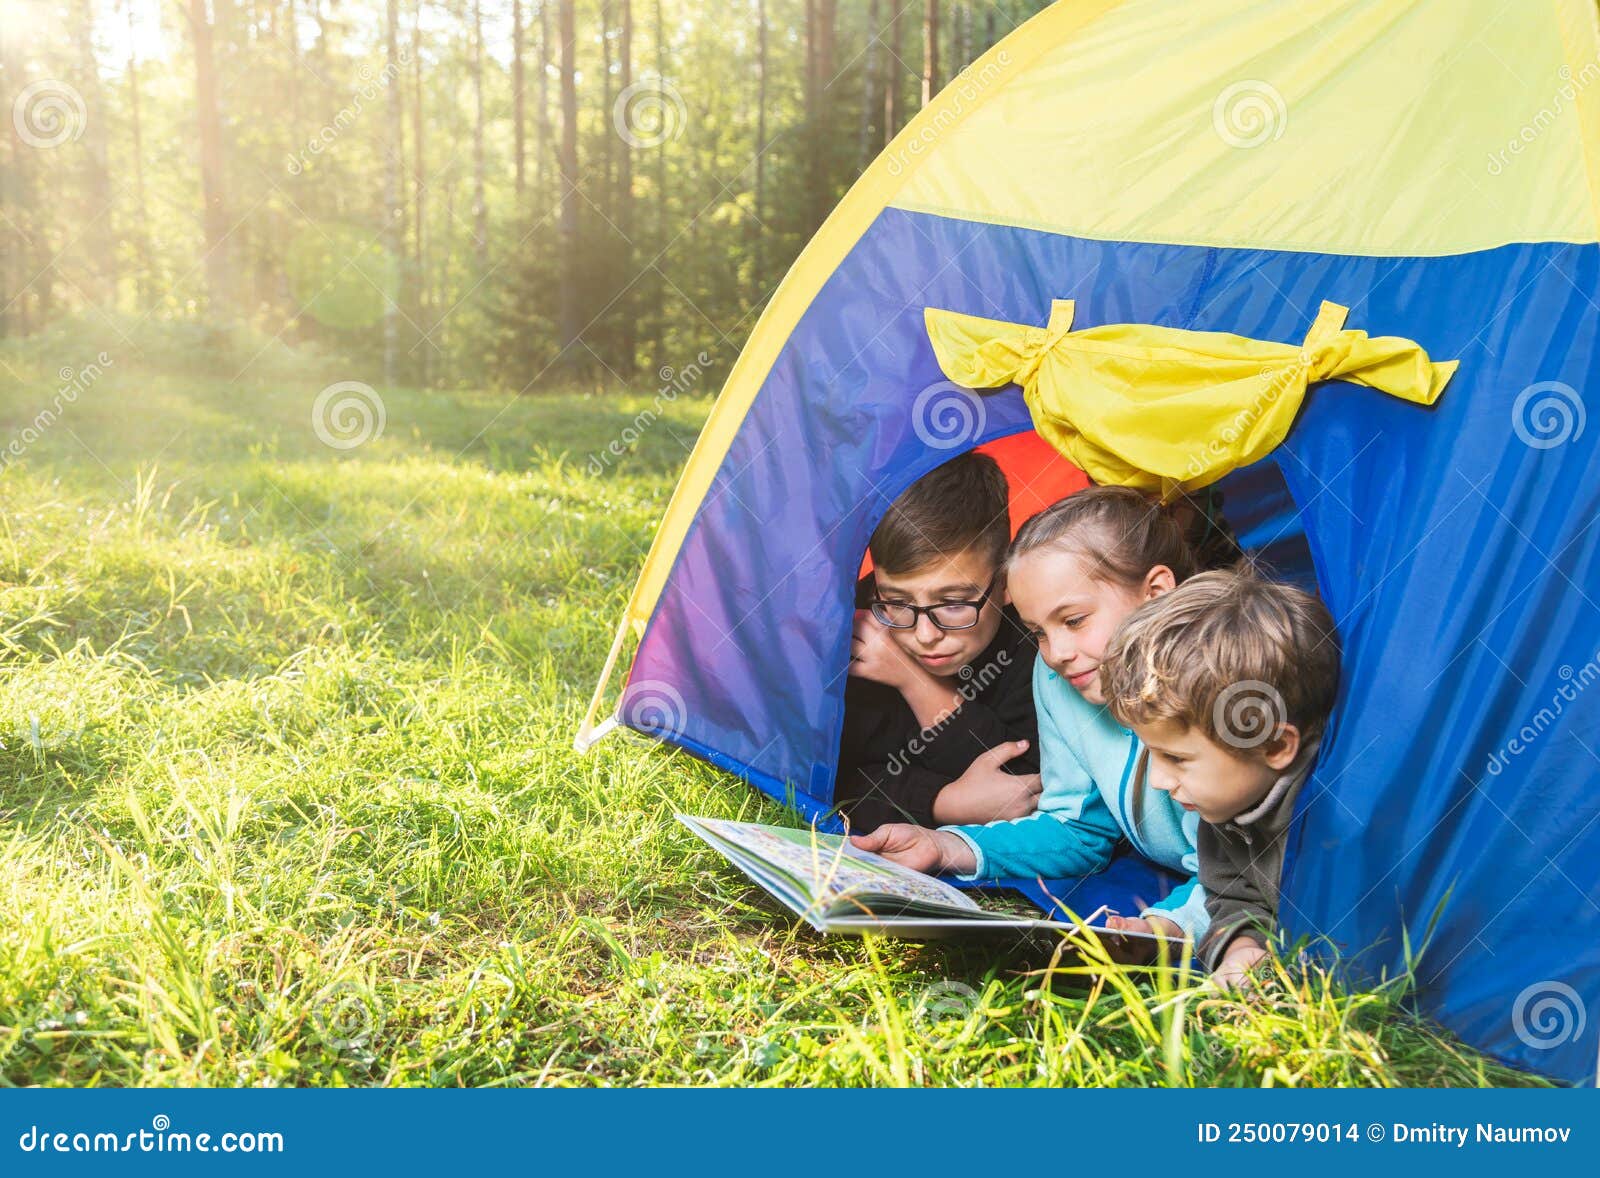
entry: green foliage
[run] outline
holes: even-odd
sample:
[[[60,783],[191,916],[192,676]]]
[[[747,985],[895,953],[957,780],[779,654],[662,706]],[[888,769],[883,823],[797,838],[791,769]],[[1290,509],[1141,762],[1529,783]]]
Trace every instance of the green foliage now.
[[[151,321],[237,320],[271,336],[347,358],[366,382],[538,391],[581,380],[622,392],[635,375],[708,350],[729,359],[801,248],[852,180],[918,106],[924,5],[896,3],[812,5],[796,0],[631,0],[631,102],[623,95],[621,0],[575,4],[576,184],[561,181],[557,157],[563,121],[556,0],[523,3],[523,183],[518,187],[510,4],[398,4],[394,63],[389,62],[386,3],[348,0],[334,8],[279,0],[210,7],[220,142],[215,171],[226,237],[211,251],[203,228],[198,66],[187,3],[10,0],[14,28],[0,29],[0,90],[9,95],[42,78],[67,111],[63,141],[44,148],[0,138],[0,337],[34,335],[66,315],[96,312]],[[1041,8],[1038,0],[943,1],[941,80]],[[564,347],[557,306],[566,248],[559,232],[564,195],[576,210],[574,297],[581,339]],[[808,83],[812,44],[831,46],[815,67],[823,77]],[[386,327],[396,343],[392,375],[384,373]],[[885,126],[885,88],[896,91],[894,125]],[[832,37],[807,20],[834,10]],[[476,53],[473,11],[482,11],[483,51]]]
[[[671,819],[675,810],[772,821],[783,815],[746,786],[688,757],[624,734],[578,758],[569,744],[642,554],[708,401],[562,394],[536,399],[418,390],[386,392],[383,434],[347,451],[325,446],[310,421],[315,397],[340,366],[286,357],[235,381],[118,363],[0,474],[0,1064],[0,1081],[16,1085],[1007,1084],[1503,1084],[1527,1079],[1472,1055],[1404,1009],[1405,978],[1375,993],[1344,994],[1319,974],[1286,969],[1254,999],[1213,995],[1180,970],[1130,971],[1038,946],[944,947],[821,939],[800,928]],[[14,347],[1,354],[0,444],[34,420],[53,373]],[[653,414],[631,451],[592,466],[648,409]]]

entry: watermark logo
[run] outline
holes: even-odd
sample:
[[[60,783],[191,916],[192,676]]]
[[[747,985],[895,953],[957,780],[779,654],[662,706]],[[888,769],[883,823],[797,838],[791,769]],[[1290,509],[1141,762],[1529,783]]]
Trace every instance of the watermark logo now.
[[[635,82],[622,89],[613,103],[612,122],[617,134],[633,148],[653,148],[678,138],[684,129],[687,119],[687,105],[679,93],[665,78]]]
[[[658,372],[660,384],[650,407],[640,411],[602,450],[590,454],[586,469],[591,476],[598,477],[631,451],[633,447],[656,422],[666,406],[698,384],[713,359],[707,352],[701,350],[689,364],[677,369],[670,365],[663,365]]]
[[[82,725],[63,724],[49,719],[42,719],[37,713],[29,713],[26,724],[14,732],[14,739],[22,746],[29,748],[37,755],[74,745],[80,741],[85,731]]]
[[[906,745],[892,753],[885,764],[886,771],[892,776],[897,776],[911,766],[915,758],[921,757],[958,714],[959,705],[940,716],[936,723],[924,729],[910,738]],[[989,687],[1011,664],[1010,651],[1000,650],[993,660],[978,668],[970,663],[957,672],[960,682],[955,691],[963,704],[970,702]]]
[[[645,680],[628,686],[620,713],[621,722],[632,729],[671,736],[681,735],[688,717],[687,706],[681,694],[670,684],[657,680]]]
[[[218,1135],[173,1130],[170,1117],[161,1112],[152,1117],[149,1128],[120,1133],[102,1130],[90,1131],[58,1131],[48,1126],[31,1125],[18,1139],[18,1147],[23,1152],[47,1154],[106,1153],[285,1153],[285,1139],[281,1132],[226,1131]]]
[[[13,124],[20,141],[37,148],[52,148],[80,138],[87,124],[86,105],[80,93],[66,82],[56,79],[44,79],[25,86],[14,99],[12,112]]]
[[[320,1041],[338,1051],[366,1047],[383,1023],[382,1008],[375,995],[365,987],[357,983],[345,982],[330,986],[317,995],[311,1009],[312,1024]]]
[[[1600,78],[1600,59],[1593,59],[1585,63],[1576,76],[1569,65],[1562,65],[1557,72],[1561,80],[1548,103],[1542,105],[1529,121],[1520,126],[1504,148],[1488,154],[1486,168],[1490,176],[1502,175],[1510,163],[1510,157],[1519,156],[1570,110],[1575,108],[1578,95]]]
[[[1287,126],[1288,116],[1287,106],[1280,92],[1267,81],[1248,79],[1230,84],[1219,93],[1213,104],[1212,119],[1214,130],[1224,142],[1236,148],[1251,149],[1281,138]]]
[[[1563,713],[1567,704],[1574,703],[1580,694],[1600,677],[1600,653],[1575,671],[1570,665],[1563,664],[1556,673],[1563,683],[1551,694],[1548,702],[1522,724],[1515,734],[1490,756],[1484,769],[1489,776],[1499,776],[1511,761],[1525,752],[1548,730]]]
[[[1542,381],[1529,386],[1520,393],[1512,407],[1512,425],[1517,438],[1534,449],[1550,449],[1581,436],[1586,424],[1586,411],[1581,397],[1573,387],[1558,381]]]
[[[974,1017],[981,1009],[981,996],[975,988],[962,982],[946,980],[927,986],[920,995],[914,1011],[914,1024],[922,1031],[931,1050],[942,1053],[957,1046],[971,1033]]]
[[[1264,366],[1257,373],[1263,382],[1261,389],[1244,408],[1205,441],[1201,448],[1190,453],[1187,465],[1187,477],[1191,479],[1200,477],[1231,452],[1241,440],[1250,437],[1260,421],[1273,410],[1281,399],[1292,391],[1303,390],[1313,371],[1313,355],[1303,348],[1295,361],[1286,367]]]
[[[101,378],[113,362],[108,353],[100,352],[95,359],[77,369],[65,365],[58,370],[59,384],[50,405],[40,410],[29,424],[0,448],[0,470],[21,458],[32,445],[63,416],[67,407],[72,404]]]
[[[373,101],[398,78],[403,67],[408,66],[411,60],[405,49],[399,49],[394,64],[388,64],[375,76],[371,66],[363,63],[357,71],[359,80],[349,102],[338,111],[331,122],[324,125],[306,142],[303,149],[287,156],[286,169],[290,175],[299,176],[306,170],[312,160],[333,145],[344,132],[359,119],[368,103]]]
[[[912,424],[917,437],[927,446],[939,450],[970,447],[981,436],[986,422],[986,412],[983,400],[971,390],[950,381],[941,381],[921,390],[912,405]]]
[[[1586,1011],[1580,995],[1570,986],[1559,981],[1547,980],[1528,986],[1516,997],[1512,1012],[1513,1027],[1519,1039],[1529,1047],[1538,1050],[1551,1049],[1579,1039],[1586,1028]]]
[[[1240,750],[1254,749],[1272,739],[1286,722],[1286,706],[1280,693],[1268,683],[1255,680],[1245,680],[1228,686],[1218,697],[1213,708],[1213,728],[1221,742]]]
[[[339,450],[350,450],[382,435],[386,422],[386,411],[381,396],[370,386],[360,381],[342,381],[328,386],[319,393],[313,405],[311,416],[312,428],[319,440],[328,447]]]
[[[1001,49],[979,69],[976,65],[967,67],[941,91],[934,104],[919,115],[913,126],[896,138],[887,154],[887,169],[890,176],[899,178],[911,164],[928,151],[976,105],[980,97],[1007,74],[1013,62],[1009,51]]]

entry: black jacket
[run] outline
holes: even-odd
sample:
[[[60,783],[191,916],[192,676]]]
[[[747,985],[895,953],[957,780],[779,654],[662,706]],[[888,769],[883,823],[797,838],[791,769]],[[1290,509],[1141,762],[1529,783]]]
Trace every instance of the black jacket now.
[[[967,700],[935,728],[923,731],[898,689],[853,676],[848,677],[835,799],[854,832],[866,832],[891,821],[934,826],[933,801],[939,790],[962,775],[979,755],[1001,743],[1027,739],[1029,749],[1004,767],[1015,775],[1039,772],[1037,722],[1032,693],[1032,677],[1037,648],[1013,611],[1007,607],[994,641],[951,683]]]

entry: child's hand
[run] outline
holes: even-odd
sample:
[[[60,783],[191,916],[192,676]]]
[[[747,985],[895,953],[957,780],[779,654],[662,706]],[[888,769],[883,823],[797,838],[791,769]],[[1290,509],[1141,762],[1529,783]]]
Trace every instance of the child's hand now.
[[[1183,941],[1184,931],[1171,920],[1161,916],[1133,917],[1110,915],[1105,918],[1104,926],[1110,930],[1149,934]],[[1106,938],[1104,942],[1112,959],[1124,964],[1147,964],[1158,959],[1160,947],[1156,942],[1140,937]]]
[[[1247,990],[1253,985],[1253,970],[1267,955],[1264,947],[1251,936],[1240,935],[1229,944],[1211,977],[1212,982],[1217,988]]]
[[[929,874],[948,872],[969,874],[976,869],[976,859],[970,847],[960,838],[947,832],[930,830],[913,824],[894,823],[881,826],[869,834],[851,836],[851,843],[862,850],[873,852],[902,865]]]
[[[896,644],[887,627],[880,623],[867,610],[857,610],[854,617],[849,674],[902,690],[912,676],[921,671]]]
[[[981,754],[961,777],[942,788],[935,797],[932,810],[935,820],[944,825],[979,824],[1025,817],[1035,811],[1042,791],[1042,779],[1040,773],[1015,775],[1004,772],[1002,766],[1028,749],[1028,741],[1005,742]]]
[[[1179,941],[1184,939],[1184,931],[1170,919],[1156,915],[1145,917],[1131,917],[1111,915],[1106,917],[1105,926],[1110,929],[1153,935]]]

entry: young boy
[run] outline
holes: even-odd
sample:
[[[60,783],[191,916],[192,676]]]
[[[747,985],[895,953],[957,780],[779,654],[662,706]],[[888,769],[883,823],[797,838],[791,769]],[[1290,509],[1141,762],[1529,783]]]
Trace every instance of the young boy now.
[[[1286,834],[1298,792],[1308,776],[1337,693],[1340,650],[1332,618],[1319,600],[1299,589],[1236,571],[1200,574],[1132,614],[1117,633],[1101,666],[1101,681],[1113,716],[1136,733],[1148,750],[1146,781],[1201,818],[1197,841],[1199,881],[1206,894],[1210,925],[1196,952],[1221,985],[1241,984],[1263,958],[1276,924]]]
[[[1033,811],[1040,786],[1032,679],[1036,649],[1007,603],[1000,565],[1010,537],[1007,483],[997,464],[984,454],[967,453],[928,473],[895,501],[870,538],[873,571],[858,588],[836,796],[853,832],[867,832],[887,822],[911,822],[929,826],[1020,817]]]

